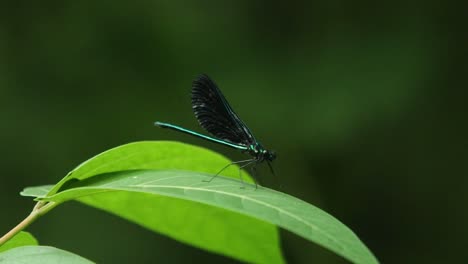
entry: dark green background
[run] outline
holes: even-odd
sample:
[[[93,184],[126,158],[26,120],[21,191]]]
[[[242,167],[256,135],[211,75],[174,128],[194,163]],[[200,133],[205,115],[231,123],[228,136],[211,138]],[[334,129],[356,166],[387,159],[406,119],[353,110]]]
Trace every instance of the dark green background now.
[[[176,140],[204,146],[221,152],[235,160],[243,157],[239,153],[198,139],[152,127],[155,120],[170,122],[201,131],[191,111],[189,92],[192,79],[199,73],[208,73],[218,84],[233,107],[265,146],[277,151],[278,159],[274,162],[277,182],[264,167],[260,169],[263,184],[284,191],[321,207],[353,229],[383,263],[459,263],[466,259],[468,178],[467,73],[466,8],[449,1],[306,1],[302,2],[248,1],[9,1],[0,3],[0,95],[1,197],[0,233],[4,233],[28,214],[34,204],[27,198],[19,197],[18,192],[25,186],[55,183],[77,164],[104,150],[129,142],[143,140]],[[101,263],[182,263],[200,261],[235,262],[226,258],[201,251],[145,230],[108,214],[70,202],[54,210],[29,228],[42,243],[74,252]],[[342,259],[292,234],[282,231],[285,256],[290,263],[343,263]]]

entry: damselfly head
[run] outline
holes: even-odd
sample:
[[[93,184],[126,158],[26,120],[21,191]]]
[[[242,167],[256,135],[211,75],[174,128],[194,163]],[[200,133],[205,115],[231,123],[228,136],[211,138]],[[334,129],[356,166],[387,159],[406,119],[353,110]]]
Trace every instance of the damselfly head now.
[[[272,160],[276,159],[276,155],[275,151],[267,151],[266,156],[265,154],[265,159],[269,161],[274,161]]]

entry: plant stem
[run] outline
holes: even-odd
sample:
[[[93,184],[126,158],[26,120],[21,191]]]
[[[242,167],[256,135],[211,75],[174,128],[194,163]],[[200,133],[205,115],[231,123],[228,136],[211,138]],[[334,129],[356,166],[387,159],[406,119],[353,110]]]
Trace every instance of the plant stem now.
[[[37,218],[41,216],[47,212],[51,209],[56,206],[56,204],[52,202],[38,202],[30,214],[16,226],[7,233],[2,237],[0,239],[0,246],[1,246],[18,233],[24,229],[37,219]]]

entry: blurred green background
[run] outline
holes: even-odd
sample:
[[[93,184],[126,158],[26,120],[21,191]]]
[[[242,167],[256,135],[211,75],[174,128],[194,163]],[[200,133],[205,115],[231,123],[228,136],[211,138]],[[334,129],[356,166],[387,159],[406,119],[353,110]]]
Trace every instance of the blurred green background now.
[[[1,172],[0,198],[3,202],[0,217],[0,233],[4,233],[26,216],[33,206],[32,201],[17,194],[25,186],[55,183],[79,163],[102,151],[128,142],[144,140],[179,140],[216,150],[235,160],[242,157],[240,153],[189,136],[152,127],[157,119],[200,131],[189,104],[191,80],[199,73],[208,73],[219,85],[232,106],[266,147],[277,151],[279,157],[274,163],[277,180],[264,168],[260,168],[261,182],[316,205],[335,216],[355,231],[382,263],[459,263],[468,258],[465,247],[468,234],[467,189],[468,128],[466,117],[468,108],[466,87],[467,67],[466,8],[451,2],[421,1],[302,1],[48,1],[44,2],[5,0],[0,5],[0,117]],[[74,252],[100,263],[173,263],[199,262],[237,263],[231,259],[201,251],[146,230],[108,214],[70,202],[52,211],[29,228],[42,243]],[[346,263],[342,259],[292,234],[282,231],[284,253],[289,263]]]

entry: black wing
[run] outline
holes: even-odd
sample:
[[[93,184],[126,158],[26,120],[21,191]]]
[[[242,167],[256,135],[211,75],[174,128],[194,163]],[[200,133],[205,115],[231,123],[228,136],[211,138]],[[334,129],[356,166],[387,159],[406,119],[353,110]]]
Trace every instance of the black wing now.
[[[256,142],[255,138],[247,127],[232,109],[219,89],[207,75],[202,74],[193,81],[192,88],[192,107],[195,115],[200,125],[212,135],[217,138],[236,144],[247,146]]]

